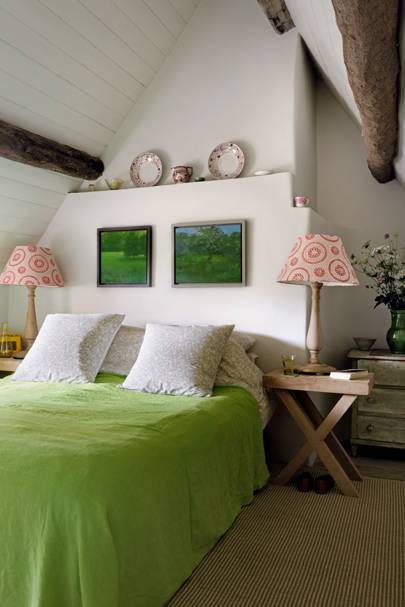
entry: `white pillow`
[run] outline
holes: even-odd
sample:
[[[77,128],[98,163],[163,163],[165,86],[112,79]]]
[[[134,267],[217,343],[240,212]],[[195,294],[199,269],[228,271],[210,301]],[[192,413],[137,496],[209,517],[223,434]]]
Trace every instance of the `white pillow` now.
[[[215,378],[226,344],[233,329],[233,325],[216,327],[212,326],[181,326],[148,324],[139,355],[122,387],[128,389],[146,392],[190,396],[211,396],[212,390]]]
[[[101,367],[102,372],[112,373],[120,375],[128,375],[138,356],[145,334],[145,329],[141,328],[122,325],[115,336],[108,351],[105,359]]]
[[[118,314],[52,314],[47,316],[33,345],[12,377],[13,381],[31,381],[59,383],[84,383],[93,382],[105,357],[107,351],[125,316]]]
[[[145,333],[145,329],[137,327],[122,325],[115,336],[100,370],[101,372],[112,373],[120,375],[128,375],[138,357]],[[234,341],[241,345],[247,353],[253,347],[256,342],[256,338],[247,333],[233,332],[230,341]]]

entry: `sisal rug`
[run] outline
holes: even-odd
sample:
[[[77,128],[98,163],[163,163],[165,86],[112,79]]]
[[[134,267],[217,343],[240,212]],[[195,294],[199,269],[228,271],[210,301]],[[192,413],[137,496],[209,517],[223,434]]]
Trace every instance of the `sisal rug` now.
[[[405,607],[405,482],[377,479],[367,479],[357,484],[360,494],[359,498],[344,497],[336,490],[326,495],[299,493],[293,486],[281,487],[269,485],[258,494],[254,502],[244,509],[233,525],[170,601],[169,607]]]

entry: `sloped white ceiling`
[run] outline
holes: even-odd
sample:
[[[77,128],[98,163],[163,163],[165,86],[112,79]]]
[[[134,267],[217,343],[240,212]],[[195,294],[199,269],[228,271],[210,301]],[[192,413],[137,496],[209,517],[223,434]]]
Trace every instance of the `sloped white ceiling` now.
[[[340,102],[348,111],[357,124],[361,126],[361,119],[349,83],[343,56],[342,38],[336,22],[336,18],[331,0],[286,0],[289,11],[298,30],[304,39],[324,78],[329,87]],[[397,179],[405,188],[405,104],[404,100],[405,86],[405,70],[402,68],[400,78],[401,97],[399,107],[399,136],[398,153],[394,163]],[[405,66],[405,15],[402,13],[401,20],[400,46],[401,64]]]
[[[15,245],[36,242],[45,230],[48,224],[65,198],[66,193],[75,186],[76,180],[0,158],[0,260],[2,265]]]
[[[150,83],[171,51],[200,0],[0,0],[0,115],[1,119],[95,155],[101,155],[138,98]],[[77,188],[80,181],[0,159],[0,265],[15,243],[35,242],[43,232],[67,192]]]
[[[350,113],[359,125],[360,123],[360,115],[350,87],[344,62],[342,40],[336,21],[334,9],[331,0],[286,0],[289,11],[300,34],[303,38],[318,66],[322,75],[329,86]]]

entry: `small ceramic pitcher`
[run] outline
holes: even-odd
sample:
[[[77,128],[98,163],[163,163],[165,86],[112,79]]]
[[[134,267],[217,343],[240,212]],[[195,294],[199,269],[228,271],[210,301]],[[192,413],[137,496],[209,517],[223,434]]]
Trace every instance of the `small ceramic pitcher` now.
[[[175,184],[180,183],[185,183],[189,182],[191,177],[193,173],[193,168],[190,166],[177,165],[179,166],[172,167],[172,179]]]

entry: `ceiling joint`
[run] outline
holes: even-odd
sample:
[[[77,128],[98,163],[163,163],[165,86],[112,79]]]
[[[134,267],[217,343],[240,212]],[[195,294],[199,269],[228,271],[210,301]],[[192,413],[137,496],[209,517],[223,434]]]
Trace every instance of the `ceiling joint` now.
[[[266,14],[268,19],[276,32],[279,34],[283,34],[294,28],[295,26],[284,0],[257,0]]]

